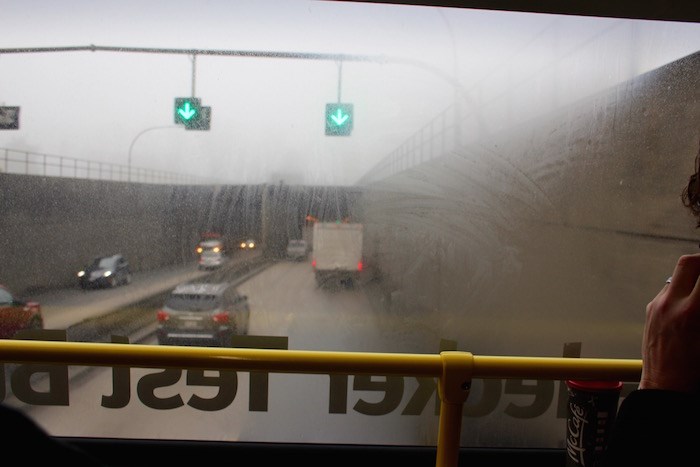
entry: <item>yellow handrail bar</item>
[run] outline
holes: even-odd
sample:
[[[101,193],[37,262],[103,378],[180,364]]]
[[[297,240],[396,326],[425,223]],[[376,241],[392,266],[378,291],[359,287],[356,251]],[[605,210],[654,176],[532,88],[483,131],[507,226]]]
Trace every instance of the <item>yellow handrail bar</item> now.
[[[641,360],[631,359],[493,356],[478,356],[468,352],[454,351],[427,354],[320,351],[177,346],[25,340],[0,340],[0,361],[18,363],[58,363],[67,365],[140,367],[145,368],[174,368],[223,369],[313,374],[356,374],[422,376],[438,378],[439,396],[441,400],[436,467],[457,467],[463,405],[468,396],[472,378],[492,379],[497,378],[552,379],[556,380],[579,379],[638,381],[641,373]]]

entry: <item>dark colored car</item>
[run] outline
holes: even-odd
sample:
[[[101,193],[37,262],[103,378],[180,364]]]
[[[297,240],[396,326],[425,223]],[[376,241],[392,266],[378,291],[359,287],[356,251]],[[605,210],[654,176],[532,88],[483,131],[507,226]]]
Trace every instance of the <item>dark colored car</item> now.
[[[18,331],[27,330],[40,330],[44,328],[43,319],[40,303],[30,300],[21,299],[15,296],[7,287],[0,285],[0,338],[7,339],[12,339]]]
[[[247,296],[239,293],[235,287],[228,283],[207,283],[199,282],[178,285],[168,296],[162,308],[157,311],[157,336],[159,344],[188,345],[202,345],[230,347],[232,335],[247,335],[250,315],[250,311]]]
[[[131,283],[131,273],[128,261],[120,254],[96,257],[89,266],[77,273],[79,284],[82,288],[115,287],[121,285],[125,285]]]

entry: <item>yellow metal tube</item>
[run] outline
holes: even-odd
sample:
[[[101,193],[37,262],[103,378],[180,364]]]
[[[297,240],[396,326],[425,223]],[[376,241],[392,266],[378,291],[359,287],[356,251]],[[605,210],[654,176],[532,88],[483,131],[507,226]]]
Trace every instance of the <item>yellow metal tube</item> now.
[[[436,458],[436,467],[454,467],[458,466],[461,431],[463,404],[455,404],[441,401],[439,423],[439,428]]]
[[[105,366],[122,366],[152,368],[198,368],[209,369],[262,370],[283,373],[327,374],[336,373],[390,375],[439,376],[442,368],[440,355],[385,353],[317,351],[229,348],[103,343],[84,343],[53,341],[13,340],[0,340],[0,361],[23,363],[60,363],[70,365]]]
[[[474,356],[468,352],[445,351],[440,354],[443,365],[443,371],[438,382],[439,395],[441,400],[436,462],[437,467],[457,467],[459,454],[463,406],[467,399],[471,387]]]
[[[436,467],[454,467],[458,465],[463,405],[467,398],[472,378],[491,379],[584,379],[638,381],[641,373],[641,360],[628,359],[490,356],[475,356],[468,352],[443,352],[439,355],[386,353],[284,350],[177,346],[25,340],[0,340],[0,361],[18,363],[49,363],[92,366],[121,366],[151,368],[171,368],[228,369],[242,371],[263,371],[283,373],[400,375],[437,378],[441,402]]]
[[[319,374],[338,373],[387,374],[442,377],[443,365],[440,355],[424,354],[282,350],[151,345],[22,340],[0,340],[0,361],[20,363],[60,363],[70,365],[105,366],[123,366],[153,368],[184,368],[266,370],[271,372]],[[487,379],[509,378],[542,379],[604,379],[628,381],[639,381],[642,360],[630,359],[494,356],[483,356],[473,355],[472,377]]]
[[[570,379],[586,379],[624,381],[639,381],[641,373],[641,360],[633,359],[574,358],[552,357],[480,356],[474,356],[474,366],[473,373],[474,377],[487,379],[510,378],[563,380]]]

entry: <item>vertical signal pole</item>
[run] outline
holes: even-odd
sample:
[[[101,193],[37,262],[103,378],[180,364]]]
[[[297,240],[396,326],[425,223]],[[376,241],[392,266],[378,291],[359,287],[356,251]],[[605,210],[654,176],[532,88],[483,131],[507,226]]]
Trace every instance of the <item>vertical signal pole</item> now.
[[[196,69],[196,54],[192,54],[192,71],[191,88],[192,86],[191,93],[191,97],[195,97],[196,96],[195,91]]]
[[[326,125],[325,134],[328,136],[350,136],[353,126],[353,104],[349,103],[341,103],[342,95],[342,59],[338,62],[338,76],[337,99],[337,103],[330,103],[326,104]]]
[[[338,64],[338,93],[337,91],[338,98],[337,102],[341,104],[341,97],[342,77],[342,59]]]

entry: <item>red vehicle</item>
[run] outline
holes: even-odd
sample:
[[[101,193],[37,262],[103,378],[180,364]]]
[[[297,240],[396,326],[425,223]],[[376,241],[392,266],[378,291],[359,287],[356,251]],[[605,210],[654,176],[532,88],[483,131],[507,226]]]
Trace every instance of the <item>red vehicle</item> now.
[[[43,317],[41,311],[41,305],[35,301],[25,300],[17,298],[7,287],[0,285],[0,338],[6,339],[10,339],[14,337],[18,331],[25,330],[38,330],[43,329]]]

